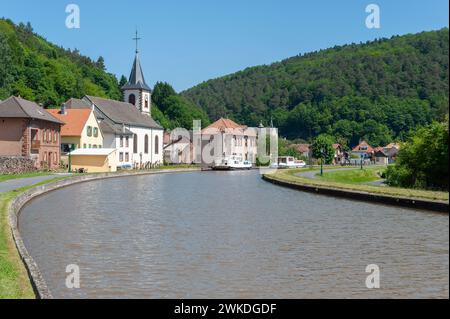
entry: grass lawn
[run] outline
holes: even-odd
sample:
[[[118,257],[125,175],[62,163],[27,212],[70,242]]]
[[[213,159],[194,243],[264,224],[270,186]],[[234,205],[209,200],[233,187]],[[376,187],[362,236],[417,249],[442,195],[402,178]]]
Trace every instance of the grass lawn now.
[[[30,186],[25,187],[14,191],[4,193],[0,193],[0,299],[26,299],[35,298],[33,290],[31,286],[27,272],[19,255],[16,249],[8,221],[8,208],[12,200],[20,194],[33,187],[60,180],[64,179],[69,177],[58,177]]]
[[[28,172],[30,173],[16,174],[4,174],[0,175],[0,182],[4,182],[4,181],[22,178],[26,178],[38,176],[46,176],[52,174],[51,172]]]
[[[377,194],[381,194],[396,197],[407,197],[411,198],[447,201],[449,200],[449,193],[440,191],[431,191],[415,189],[411,189],[392,187],[383,187],[347,182],[341,182],[349,178],[340,178],[341,181],[331,181],[322,178],[314,179],[304,177],[296,176],[297,173],[303,172],[310,169],[307,169],[279,170],[272,174],[264,175],[268,178],[281,181],[288,182],[295,184],[313,186],[333,188],[367,192]],[[331,173],[324,173],[326,174],[332,174]],[[372,168],[376,170],[376,167]]]
[[[325,172],[323,176],[315,175],[322,180],[341,183],[359,184],[371,182],[376,181],[382,178],[377,174],[385,169],[384,168],[376,167],[367,167],[363,169],[356,168],[351,170],[346,170],[346,169],[330,172]]]

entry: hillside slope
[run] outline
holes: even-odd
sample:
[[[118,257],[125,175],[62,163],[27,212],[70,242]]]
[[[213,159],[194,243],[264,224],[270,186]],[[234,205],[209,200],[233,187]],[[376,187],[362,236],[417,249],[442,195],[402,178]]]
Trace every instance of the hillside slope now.
[[[375,145],[383,143],[391,139],[402,139],[405,133],[416,126],[428,123],[433,119],[442,119],[448,111],[448,94],[449,87],[448,54],[449,30],[445,28],[440,30],[376,40],[362,44],[354,44],[341,46],[293,57],[272,65],[253,67],[240,72],[205,82],[182,93],[187,98],[204,109],[213,120],[221,116],[227,116],[249,125],[257,125],[261,120],[268,124],[273,117],[274,124],[280,128],[282,135],[292,138],[308,139],[321,133],[332,134],[345,143],[354,144],[360,138],[367,138]]]
[[[87,57],[80,55],[78,51],[66,50],[48,42],[42,37],[34,33],[30,25],[15,25],[10,20],[0,19],[0,100],[14,94],[41,103],[46,107],[56,107],[71,97],[80,98],[86,94],[117,99],[121,99],[121,94],[116,77],[106,72],[101,57],[96,63]]]

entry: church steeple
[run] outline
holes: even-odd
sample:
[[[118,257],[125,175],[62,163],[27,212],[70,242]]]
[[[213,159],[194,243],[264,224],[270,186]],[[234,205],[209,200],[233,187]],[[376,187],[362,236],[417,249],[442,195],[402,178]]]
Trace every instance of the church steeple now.
[[[128,82],[121,88],[123,92],[124,101],[130,103],[134,105],[144,114],[151,115],[151,88],[146,84],[140,61],[139,56],[138,44],[138,40],[140,40],[136,30],[136,36],[132,39],[136,41],[136,52],[134,61]]]

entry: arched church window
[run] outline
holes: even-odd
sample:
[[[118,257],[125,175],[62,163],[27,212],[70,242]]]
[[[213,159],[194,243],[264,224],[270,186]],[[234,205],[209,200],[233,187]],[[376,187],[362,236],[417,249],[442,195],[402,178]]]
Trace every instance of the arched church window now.
[[[149,148],[148,145],[149,147],[148,143],[149,145],[148,141],[149,143],[148,135],[145,135],[144,144],[144,153],[147,154],[149,153]]]
[[[128,102],[131,104],[135,105],[136,101],[136,96],[134,94],[130,94],[128,98]]]
[[[138,153],[138,138],[137,134],[134,134],[133,139],[133,153],[136,154]]]
[[[155,136],[155,154],[159,154],[159,136]]]

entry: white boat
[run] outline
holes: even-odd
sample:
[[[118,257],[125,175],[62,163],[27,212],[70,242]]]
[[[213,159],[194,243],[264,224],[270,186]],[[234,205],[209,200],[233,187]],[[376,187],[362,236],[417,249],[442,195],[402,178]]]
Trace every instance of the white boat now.
[[[301,168],[306,167],[306,163],[302,160],[297,160],[293,157],[289,156],[284,156],[282,157],[278,157],[278,162],[271,166],[273,167],[280,168]]]
[[[242,160],[242,158],[237,156],[230,156],[232,157],[227,157],[217,160],[215,160],[212,166],[212,169],[217,170],[243,170],[247,169],[247,170],[251,169],[253,165],[250,161],[246,160]]]

